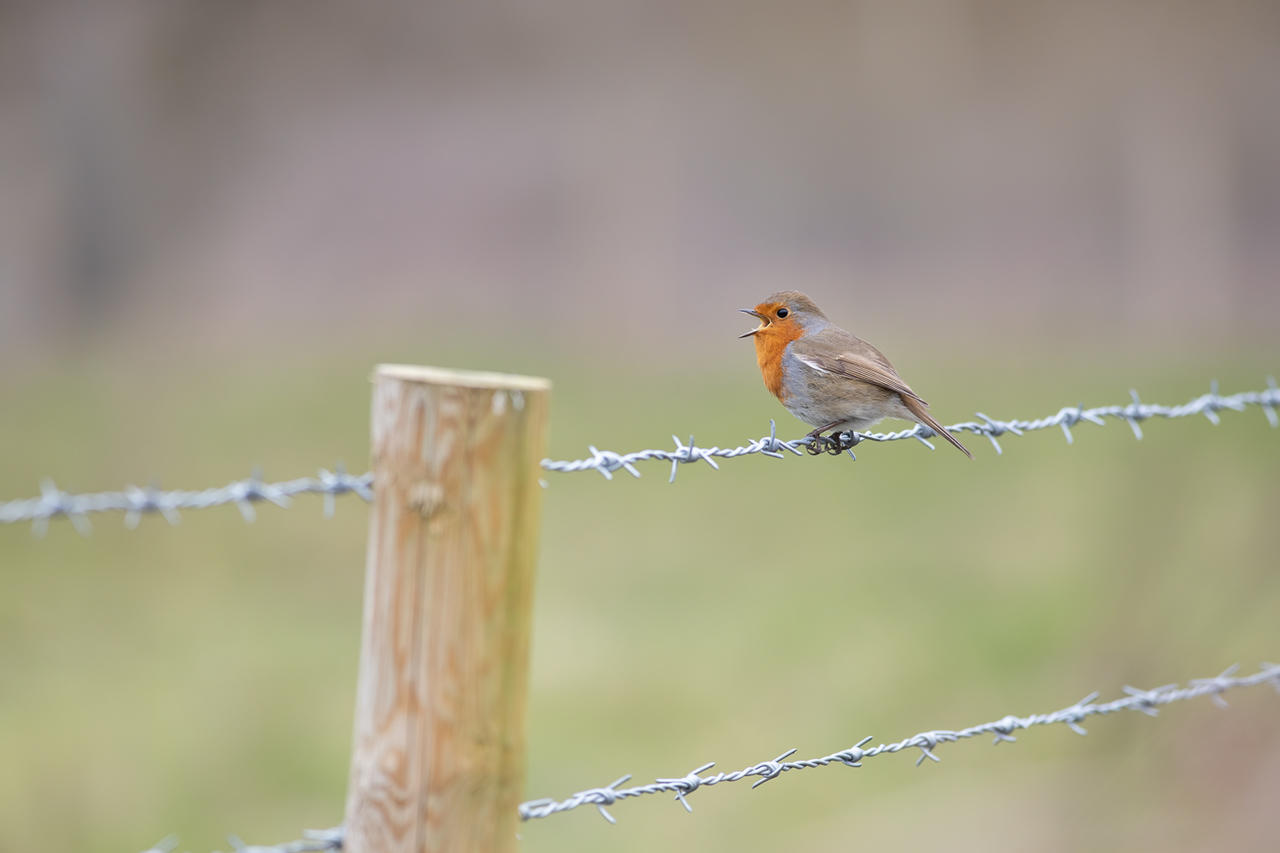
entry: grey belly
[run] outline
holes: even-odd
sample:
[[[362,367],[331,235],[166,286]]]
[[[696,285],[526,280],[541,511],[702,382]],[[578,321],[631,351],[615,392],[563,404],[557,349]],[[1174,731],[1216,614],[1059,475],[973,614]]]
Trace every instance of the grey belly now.
[[[796,417],[814,427],[825,427],[829,424],[837,424],[840,429],[862,430],[886,417],[893,417],[914,420],[901,401],[897,393],[871,384],[830,375],[805,365],[788,353],[783,356],[783,373],[785,386],[789,392],[784,402],[785,407]]]

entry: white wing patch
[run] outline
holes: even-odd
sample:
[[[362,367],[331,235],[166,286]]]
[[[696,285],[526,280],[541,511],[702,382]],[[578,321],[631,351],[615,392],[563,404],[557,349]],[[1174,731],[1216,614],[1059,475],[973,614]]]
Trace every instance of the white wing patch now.
[[[824,367],[815,360],[809,357],[802,355],[796,356],[799,361],[807,366],[820,372],[821,373],[830,375],[832,372]]]

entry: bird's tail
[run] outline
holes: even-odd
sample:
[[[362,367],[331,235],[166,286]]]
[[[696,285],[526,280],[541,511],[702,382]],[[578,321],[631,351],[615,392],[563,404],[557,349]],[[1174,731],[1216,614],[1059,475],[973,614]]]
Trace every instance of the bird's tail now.
[[[970,451],[944,427],[930,415],[924,402],[911,396],[903,394],[901,398],[906,407],[919,422],[927,426],[937,434],[945,439],[970,458],[972,458]]]

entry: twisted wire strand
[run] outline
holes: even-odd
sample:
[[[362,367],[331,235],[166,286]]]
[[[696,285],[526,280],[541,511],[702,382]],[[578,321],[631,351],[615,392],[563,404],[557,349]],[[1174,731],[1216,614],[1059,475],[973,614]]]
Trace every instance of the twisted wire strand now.
[[[562,800],[543,798],[521,803],[518,808],[522,821],[542,818],[592,804],[610,824],[617,821],[605,807],[624,799],[663,793],[670,794],[688,811],[693,811],[687,798],[700,788],[757,777],[753,789],[788,772],[836,764],[860,768],[865,759],[912,749],[921,750],[916,762],[917,767],[925,760],[940,761],[934,750],[940,745],[985,734],[994,736],[993,744],[1017,741],[1012,732],[1037,726],[1064,724],[1080,735],[1088,734],[1081,724],[1088,717],[1135,710],[1154,717],[1163,705],[1208,695],[1222,708],[1227,704],[1221,695],[1229,690],[1269,683],[1280,693],[1280,664],[1264,663],[1258,673],[1237,677],[1235,664],[1213,678],[1193,679],[1186,688],[1171,684],[1147,690],[1126,686],[1124,697],[1096,705],[1096,691],[1066,707],[1053,712],[1022,717],[1009,715],[1000,719],[958,730],[937,730],[922,732],[899,741],[866,747],[874,739],[869,735],[848,748],[816,759],[786,760],[797,751],[791,748],[776,757],[734,771],[704,775],[715,763],[710,761],[682,776],[658,778],[653,783],[621,788],[632,777],[627,773],[604,787],[584,789]]]
[[[274,845],[247,845],[236,836],[230,836],[228,840],[236,853],[320,853],[320,851],[340,851],[343,845],[343,828],[339,827],[323,830],[305,830],[303,839]],[[141,853],[172,853],[178,845],[178,837],[170,835]]]
[[[257,517],[253,505],[266,501],[281,507],[290,507],[292,498],[301,494],[323,494],[326,516],[332,516],[337,495],[356,494],[367,502],[372,500],[373,473],[349,474],[339,464],[333,471],[321,469],[317,476],[272,483],[264,482],[259,474],[219,487],[193,491],[169,491],[131,486],[121,491],[83,494],[67,493],[45,480],[39,497],[0,502],[0,523],[32,522],[36,533],[43,534],[50,518],[65,517],[82,533],[88,533],[90,513],[124,512],[126,526],[135,527],[144,514],[160,514],[171,523],[177,523],[180,511],[235,504],[248,522]],[[1129,404],[1094,407],[1067,406],[1046,417],[1030,420],[997,420],[977,412],[978,420],[949,425],[949,431],[986,436],[998,454],[1003,452],[998,437],[1060,427],[1068,443],[1074,443],[1072,428],[1083,422],[1104,426],[1108,419],[1125,421],[1139,440],[1143,437],[1141,422],[1154,418],[1179,418],[1202,415],[1215,424],[1220,423],[1219,412],[1260,407],[1273,428],[1279,426],[1280,389],[1272,378],[1265,389],[1221,396],[1215,382],[1210,392],[1177,406],[1142,403],[1134,390]],[[610,479],[620,469],[638,478],[641,474],[635,463],[664,460],[672,465],[669,480],[673,482],[681,465],[703,462],[718,470],[717,460],[759,454],[782,459],[785,451],[800,456],[816,444],[811,438],[783,440],[776,436],[776,424],[771,421],[769,434],[737,447],[697,446],[691,436],[687,444],[674,435],[674,450],[650,449],[621,453],[589,446],[590,456],[573,460],[542,459],[541,467],[548,472],[566,473],[593,470]],[[935,434],[928,427],[920,425],[890,433],[846,433],[840,446],[856,459],[851,448],[864,441],[879,442],[915,439],[933,448],[927,439]]]
[[[1265,389],[1221,396],[1214,381],[1209,392],[1182,404],[1173,406],[1143,403],[1135,389],[1128,404],[1084,408],[1080,405],[1063,407],[1052,415],[1032,420],[998,420],[977,412],[979,420],[956,423],[946,428],[953,433],[969,433],[986,437],[999,455],[1004,451],[998,438],[1007,434],[1018,435],[1054,427],[1060,427],[1068,444],[1074,443],[1072,428],[1083,421],[1104,426],[1108,418],[1128,422],[1137,440],[1143,437],[1141,422],[1153,418],[1179,418],[1202,414],[1215,425],[1220,423],[1219,412],[1225,410],[1242,411],[1251,406],[1261,407],[1272,427],[1280,426],[1277,408],[1280,404],[1280,390],[1272,377]],[[687,445],[674,435],[675,450],[650,449],[623,453],[589,447],[590,456],[574,460],[543,460],[542,468],[557,472],[597,471],[608,479],[620,468],[635,477],[641,476],[634,463],[655,460],[669,461],[671,465],[669,481],[674,481],[680,465],[703,461],[718,470],[717,458],[733,458],[755,454],[783,458],[783,450],[799,456],[816,444],[812,439],[781,440],[776,437],[776,424],[771,420],[769,433],[744,445],[731,448],[697,446],[691,436]],[[916,425],[908,429],[885,433],[845,433],[844,443],[850,456],[856,459],[852,447],[864,441],[884,442],[915,438],[933,450],[933,445],[927,439],[937,434],[925,425]]]
[[[259,474],[215,488],[167,491],[131,486],[122,491],[81,494],[64,493],[48,480],[43,483],[40,497],[0,503],[0,523],[33,522],[37,534],[44,534],[49,518],[67,517],[80,533],[89,532],[88,514],[123,511],[127,527],[135,528],[144,514],[160,514],[172,525],[179,521],[179,511],[201,509],[230,504],[238,507],[246,521],[252,522],[256,517],[254,503],[266,501],[280,507],[290,507],[293,497],[302,494],[322,494],[325,498],[324,510],[327,517],[334,514],[336,496],[355,493],[367,502],[373,500],[371,471],[358,475],[348,474],[340,463],[334,470],[321,469],[316,476],[271,483],[264,482]]]
[[[868,735],[850,747],[819,758],[788,760],[797,750],[790,749],[770,759],[733,771],[704,775],[716,762],[707,762],[682,776],[657,778],[653,783],[625,788],[620,787],[633,777],[627,773],[605,786],[582,790],[564,799],[540,798],[519,804],[518,813],[522,821],[544,818],[592,804],[609,823],[618,823],[606,807],[625,799],[668,793],[689,812],[693,812],[688,797],[701,788],[755,777],[753,789],[788,772],[837,764],[860,769],[866,759],[918,748],[917,767],[927,758],[934,762],[942,761],[934,751],[941,745],[986,734],[993,736],[993,745],[1017,740],[1013,732],[1034,727],[1063,724],[1081,736],[1088,734],[1081,723],[1090,717],[1132,710],[1154,717],[1162,706],[1208,695],[1220,708],[1229,707],[1222,694],[1235,689],[1270,684],[1280,693],[1280,664],[1264,662],[1257,673],[1237,677],[1238,665],[1232,665],[1215,677],[1191,679],[1187,687],[1170,684],[1150,689],[1124,686],[1124,696],[1105,703],[1096,703],[1097,691],[1060,710],[1023,717],[1013,715],[958,730],[930,730],[896,741],[866,747],[874,738]],[[229,839],[236,853],[307,853],[342,850],[343,827],[305,831],[304,839],[271,846],[246,845],[233,835]],[[171,835],[142,853],[171,853],[177,846],[177,838]]]

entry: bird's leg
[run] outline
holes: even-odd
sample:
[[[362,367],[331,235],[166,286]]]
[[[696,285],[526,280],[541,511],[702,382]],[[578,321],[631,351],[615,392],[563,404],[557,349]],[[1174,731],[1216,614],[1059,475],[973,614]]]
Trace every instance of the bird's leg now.
[[[843,421],[836,421],[813,430],[805,436],[810,442],[807,448],[810,455],[818,455],[824,452],[833,452],[838,455],[845,448],[841,447],[843,443],[838,437],[823,436],[822,433],[836,429]],[[829,451],[828,444],[834,447],[834,451]]]

